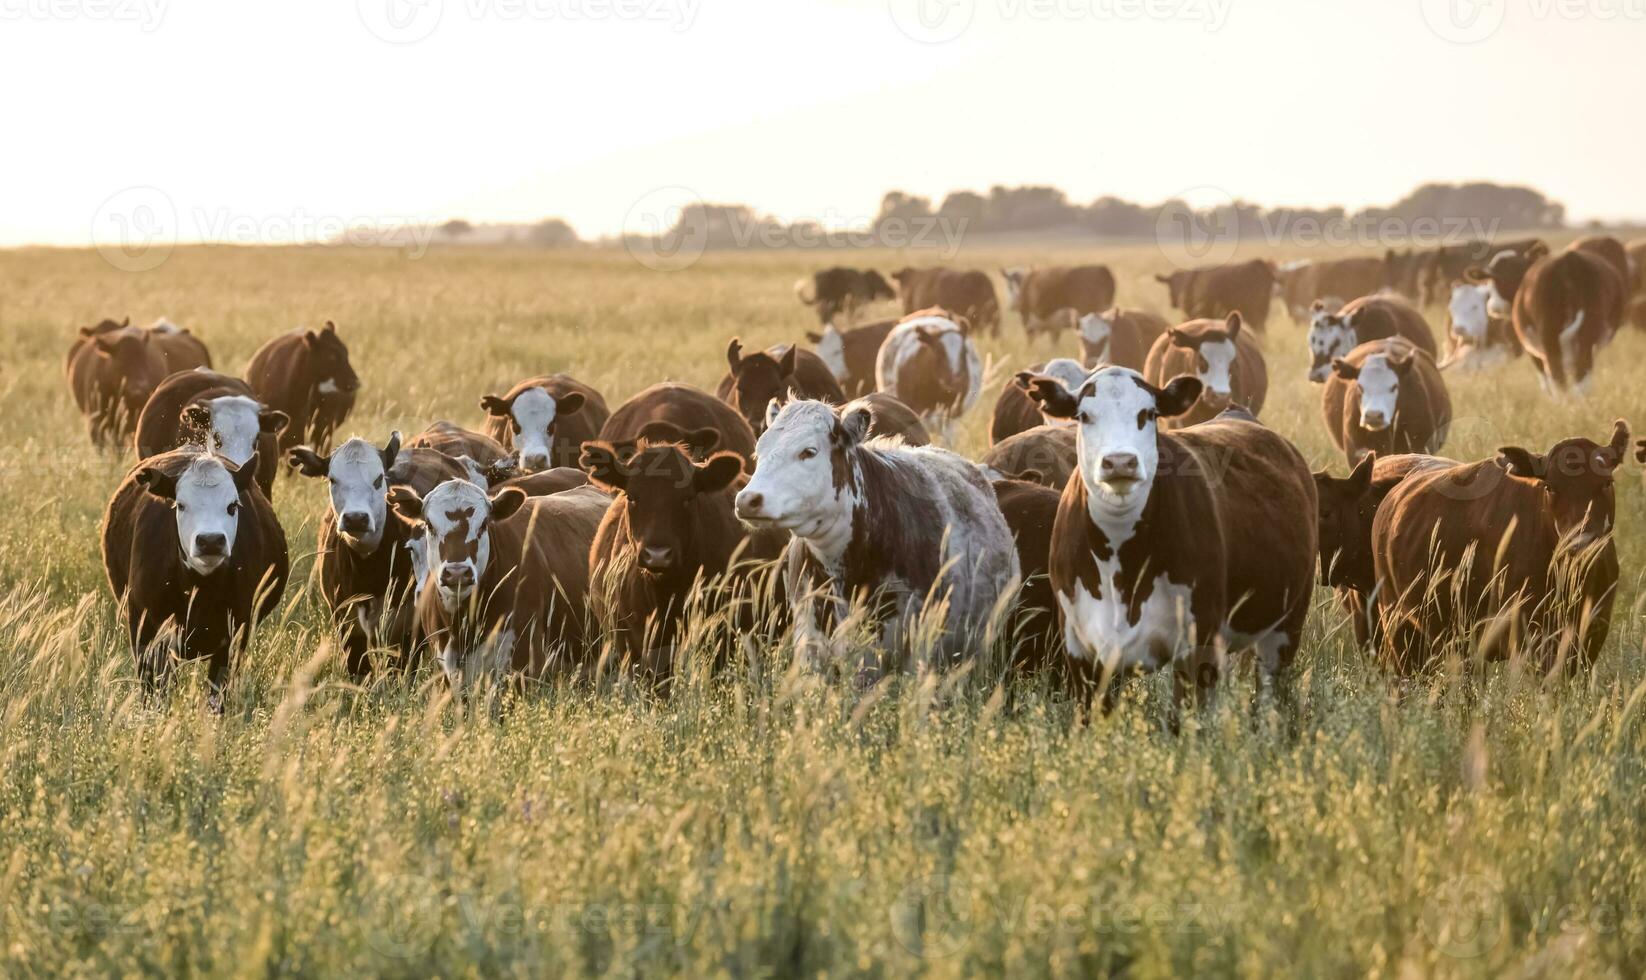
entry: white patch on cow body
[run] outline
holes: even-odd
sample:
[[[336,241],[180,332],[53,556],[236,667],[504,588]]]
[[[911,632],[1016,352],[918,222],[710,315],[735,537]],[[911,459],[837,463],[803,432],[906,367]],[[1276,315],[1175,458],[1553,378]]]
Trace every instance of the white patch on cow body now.
[[[546,389],[533,387],[521,392],[513,401],[511,413],[519,430],[513,437],[520,467],[526,473],[534,473],[549,467],[552,432],[557,416],[557,405],[555,399]]]
[[[464,480],[451,479],[440,484],[423,498],[424,546],[435,586],[443,607],[450,614],[455,613],[470,596],[488,567],[490,554],[490,534],[481,532],[491,507],[482,488]],[[467,511],[468,541],[476,544],[474,555],[449,562],[440,556],[439,545],[464,518],[450,516]],[[466,568],[473,573],[469,585],[452,588],[443,582],[443,573],[448,570],[458,571]]]
[[[1157,575],[1135,623],[1129,622],[1130,612],[1115,582],[1120,570],[1118,557],[1106,562],[1092,558],[1097,565],[1102,596],[1094,596],[1077,585],[1073,594],[1059,594],[1057,598],[1064,617],[1066,646],[1072,657],[1101,665],[1106,672],[1133,667],[1151,671],[1184,657],[1195,648],[1190,587],[1170,582],[1164,574]]]
[[[1490,295],[1494,292],[1490,286],[1477,284],[1458,283],[1453,285],[1448,306],[1452,334],[1473,345],[1484,345],[1486,341],[1490,315]]]
[[[181,328],[164,317],[160,317],[148,329],[153,332],[167,334],[179,334],[183,332]]]
[[[1576,359],[1577,343],[1585,318],[1585,311],[1579,310],[1573,319],[1560,331],[1559,340],[1566,370],[1570,372]],[[1586,395],[1588,391],[1589,374],[1581,377],[1573,377],[1572,382],[1579,395]]]
[[[231,395],[210,399],[205,403],[211,418],[212,444],[209,449],[239,466],[248,462],[257,450],[257,443],[261,433],[261,414],[264,407],[254,399],[245,396]]]
[[[231,475],[221,460],[211,456],[203,456],[190,464],[176,481],[174,510],[179,542],[187,566],[201,576],[209,575],[224,565],[232,554],[238,528],[239,492]],[[224,546],[221,555],[201,554],[199,548],[202,535],[223,534]]]
[[[831,322],[825,325],[820,340],[816,343],[815,352],[826,365],[835,379],[843,384],[850,380],[848,367],[845,358],[843,335]]]
[[[1384,430],[1394,425],[1400,389],[1400,377],[1391,364],[1386,354],[1374,354],[1367,357],[1361,366],[1356,382],[1361,398],[1359,421],[1361,428],[1373,432]]]
[[[1331,363],[1334,358],[1346,356],[1356,345],[1356,331],[1343,321],[1333,316],[1316,315],[1308,331],[1308,342],[1313,358],[1309,374],[1310,381],[1323,383],[1331,373]]]
[[[337,530],[345,545],[358,554],[367,555],[374,553],[381,542],[388,515],[387,498],[387,480],[380,449],[363,439],[352,438],[336,449],[329,460],[328,477],[331,502]],[[369,520],[368,530],[358,534],[344,531],[343,516],[350,513],[365,514]]]

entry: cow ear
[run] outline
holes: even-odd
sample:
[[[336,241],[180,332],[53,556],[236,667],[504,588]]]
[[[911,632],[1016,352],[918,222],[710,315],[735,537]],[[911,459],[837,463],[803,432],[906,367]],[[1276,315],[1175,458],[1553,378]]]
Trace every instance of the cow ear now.
[[[734,452],[721,452],[711,457],[702,465],[694,466],[693,481],[693,489],[698,493],[714,493],[722,490],[731,485],[742,473],[742,459]]]
[[[518,487],[507,487],[488,497],[490,507],[489,520],[496,521],[506,520],[520,510],[528,499],[526,492]]]
[[[265,409],[259,413],[259,424],[261,432],[267,434],[278,434],[286,429],[290,422],[290,417],[285,413],[279,410]]]
[[[146,492],[162,500],[175,501],[176,489],[176,478],[156,466],[148,466],[139,470],[134,479]]]
[[[1339,377],[1351,381],[1357,379],[1360,374],[1360,368],[1348,362],[1343,357],[1335,357],[1332,362],[1333,371]]]
[[[1153,278],[1157,283],[1169,285],[1171,281],[1171,277],[1169,276],[1159,274],[1155,274]]]
[[[480,405],[491,417],[506,417],[510,415],[512,408],[511,403],[504,398],[490,394],[481,397]]]
[[[186,406],[182,409],[179,420],[183,426],[192,430],[204,432],[209,429],[212,417],[210,409],[206,405],[195,403]]]
[[[328,320],[325,324],[324,332],[335,336],[336,332],[336,327],[333,321]]]
[[[820,333],[812,331],[806,331],[805,335],[808,341],[813,344],[817,344],[821,343],[823,339],[823,335]]]
[[[1386,360],[1398,378],[1405,378],[1411,371],[1415,359],[1415,354],[1409,354],[1400,357],[1390,356]]]
[[[1025,482],[1040,484],[1045,484],[1045,475],[1041,470],[1033,468],[1026,468],[1021,470],[1010,478]]]
[[[126,328],[130,326],[131,319],[129,314],[124,317],[122,323],[120,325],[122,329]]]
[[[962,336],[969,336],[972,330],[972,326],[968,318],[959,314],[950,314],[948,318],[956,325]]]
[[[257,473],[259,461],[259,454],[254,450],[250,457],[236,468],[227,463],[223,464],[230,468],[233,481],[238,491],[245,492],[253,485]]]
[[[1536,261],[1549,255],[1550,249],[1547,243],[1540,240],[1534,243],[1524,254],[1524,258],[1528,263]]]
[[[1168,329],[1168,335],[1171,345],[1177,347],[1187,349],[1193,349],[1196,345],[1193,338],[1179,327],[1173,327]]]
[[[769,400],[766,410],[765,423],[768,429],[774,424],[783,407],[783,403],[778,397],[774,397]]]
[[[423,518],[423,499],[414,488],[403,485],[397,485],[389,489],[387,499],[392,511],[407,524],[415,524]]]
[[[94,342],[97,352],[102,356],[108,357],[112,355],[118,343],[118,339],[108,334],[98,335]]]
[[[741,362],[741,348],[740,339],[735,337],[729,342],[726,354],[728,363],[731,370],[735,375]]]
[[[835,429],[835,442],[842,448],[849,448],[859,445],[867,439],[872,423],[872,413],[865,407],[858,406],[844,413],[840,418]]]
[[[401,434],[399,430],[394,430],[385,446],[379,451],[383,467],[386,473],[397,461],[401,445]]]
[[[1041,412],[1046,416],[1065,419],[1074,417],[1078,410],[1079,398],[1065,386],[1061,380],[1048,375],[1031,375],[1024,389],[1031,399],[1039,404]]]
[[[1013,382],[1016,387],[1026,392],[1030,389],[1035,373],[1028,370],[1024,370],[1016,373],[1013,378]]]
[[[1602,451],[1601,455],[1608,470],[1614,470],[1622,463],[1628,451],[1630,439],[1630,432],[1627,422],[1621,418],[1614,422],[1613,433],[1610,442]]]
[[[315,330],[309,330],[305,332],[303,340],[306,345],[312,346],[318,343],[320,339],[320,335]]]
[[[1473,265],[1465,269],[1463,275],[1468,282],[1475,284],[1480,284],[1489,280],[1489,276],[1485,268],[1478,265]]]
[[[1637,444],[1635,455],[1638,462],[1646,463],[1646,439],[1641,439]]]
[[[1312,312],[1318,314],[1324,312],[1326,308],[1324,301],[1319,299],[1317,299],[1312,302],[1311,308]]]
[[[290,450],[287,457],[288,464],[307,477],[323,477],[329,474],[329,456],[323,457],[307,446],[299,446]]]
[[[626,485],[627,477],[619,449],[611,443],[596,441],[582,443],[579,464],[593,484],[603,489],[614,491],[623,491]]]
[[[1240,311],[1232,311],[1228,315],[1225,321],[1225,331],[1229,340],[1233,341],[1238,337],[1243,326],[1243,319]]]
[[[666,420],[655,420],[645,423],[636,434],[636,439],[654,443],[682,443],[686,441],[687,435],[685,431],[673,423]]]
[[[582,410],[586,402],[585,396],[580,392],[571,392],[555,399],[557,416],[576,414]]]
[[[684,432],[682,440],[692,454],[701,457],[711,452],[720,444],[721,434],[719,430],[712,427],[704,427]]]
[[[794,375],[796,369],[798,346],[791,345],[779,362],[780,377],[788,378]]]
[[[1172,379],[1159,393],[1156,398],[1156,411],[1160,417],[1174,417],[1186,413],[1196,404],[1203,390],[1203,384],[1198,377],[1191,375],[1181,375]]]
[[[1351,472],[1348,483],[1355,497],[1363,495],[1370,488],[1376,459],[1376,452],[1367,452]]]
[[[1544,457],[1517,446],[1499,447],[1498,457],[1499,464],[1512,475],[1541,480],[1546,472]]]

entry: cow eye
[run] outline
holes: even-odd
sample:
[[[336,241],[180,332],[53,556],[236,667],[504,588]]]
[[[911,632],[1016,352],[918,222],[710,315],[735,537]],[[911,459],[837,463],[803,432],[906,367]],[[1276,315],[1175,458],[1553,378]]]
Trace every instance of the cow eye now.
[[[1089,411],[1083,410],[1077,413],[1077,418],[1080,423],[1088,425],[1093,424],[1094,420],[1092,413]]]
[[[174,501],[173,505],[178,513],[186,512],[187,508],[185,504],[181,501]]]
[[[231,516],[237,515],[240,509],[240,504],[236,501],[228,504],[226,509],[228,514]]]
[[[385,481],[381,475],[374,480],[374,489],[382,489]]]
[[[812,459],[817,456],[817,449],[809,447],[800,451],[797,458],[803,461]]]

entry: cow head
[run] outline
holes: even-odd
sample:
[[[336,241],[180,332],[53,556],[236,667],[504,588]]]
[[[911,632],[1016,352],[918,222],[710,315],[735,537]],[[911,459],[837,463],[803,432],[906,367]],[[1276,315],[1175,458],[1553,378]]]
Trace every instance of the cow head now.
[[[348,349],[339,336],[334,323],[329,320],[321,331],[308,330],[303,334],[303,343],[307,352],[309,369],[318,393],[323,396],[351,393],[358,391],[360,382],[350,363]]]
[[[1019,267],[1000,269],[1006,286],[1007,294],[1007,305],[1011,308],[1021,310],[1021,303],[1023,296],[1023,286],[1029,274],[1029,270]]]
[[[756,468],[746,487],[736,495],[736,514],[748,524],[778,526],[806,539],[842,532],[849,534],[851,514],[858,493],[853,455],[869,436],[872,419],[870,411],[861,405],[838,413],[828,404],[811,400],[794,400],[781,407],[758,440]]]
[[[239,395],[222,395],[196,401],[184,407],[179,414],[180,434],[238,465],[244,465],[257,451],[259,439],[265,434],[276,435],[285,429],[290,418],[283,412],[266,408],[254,399]]]
[[[97,356],[108,362],[117,381],[120,401],[135,420],[150,396],[167,374],[164,355],[152,342],[152,331],[122,329],[117,331],[95,335],[93,342]]]
[[[243,495],[251,485],[255,471],[255,455],[245,466],[237,467],[216,456],[202,453],[175,477],[158,466],[145,466],[136,472],[135,481],[149,494],[170,504],[174,512],[179,545],[185,565],[196,574],[207,577],[230,560],[236,539]]]
[[[389,502],[397,517],[423,538],[429,574],[445,612],[452,614],[476,595],[477,586],[491,559],[491,524],[512,517],[529,498],[520,488],[505,488],[489,496],[482,488],[464,479],[446,480],[421,498],[412,487],[394,486],[389,493]]]
[[[796,384],[794,377],[798,348],[791,345],[780,356],[775,357],[763,351],[742,357],[740,341],[735,338],[728,345],[727,356],[733,381],[729,397],[731,406],[741,414],[757,435],[763,431],[766,423],[766,407],[772,399],[784,394]]]
[[[1466,270],[1465,277],[1472,282],[1489,287],[1488,312],[1492,317],[1505,319],[1510,316],[1514,300],[1525,275],[1534,264],[1549,254],[1548,246],[1539,241],[1524,253],[1508,249],[1496,253],[1485,267],[1473,266]]]
[[[1317,383],[1324,383],[1332,372],[1334,360],[1345,356],[1357,346],[1357,333],[1347,317],[1328,312],[1326,304],[1317,299],[1313,304],[1311,323],[1308,333],[1308,341],[1312,357],[1308,380]]]
[[[1038,374],[1028,381],[1028,392],[1047,416],[1073,420],[1077,428],[1077,460],[1093,512],[1139,511],[1147,498],[1159,465],[1158,418],[1178,416],[1190,410],[1202,394],[1202,382],[1194,376],[1179,376],[1160,389],[1150,384],[1137,372],[1123,367],[1106,367],[1093,373],[1074,391],[1057,379]]]
[[[1347,478],[1333,478],[1325,470],[1313,473],[1317,488],[1320,572],[1322,584],[1332,587],[1351,587],[1370,591],[1376,581],[1371,546],[1371,525],[1377,509],[1377,502],[1372,492],[1372,478],[1377,454],[1368,452],[1359,462]]]
[[[1333,359],[1332,370],[1336,376],[1357,386],[1360,394],[1359,426],[1369,432],[1383,431],[1395,424],[1401,386],[1409,377],[1415,356],[1412,350],[1385,344],[1384,351],[1368,355],[1358,367],[1342,358]]]
[[[816,354],[823,360],[836,380],[843,384],[848,381],[850,372],[845,357],[843,335],[832,323],[825,324],[821,333],[808,331],[806,337],[814,346]]]
[[[1489,285],[1453,280],[1448,307],[1448,315],[1451,332],[1460,342],[1477,346],[1486,344],[1490,317],[1489,308],[1492,290]]]
[[[1238,337],[1242,328],[1241,314],[1237,311],[1229,314],[1224,322],[1201,320],[1171,328],[1168,333],[1171,346],[1195,352],[1195,375],[1201,382],[1207,402],[1214,407],[1222,407],[1228,403],[1232,395],[1231,369],[1238,352]]]
[[[1072,359],[1060,358],[1046,362],[1038,374],[1032,371],[1020,371],[1013,377],[1014,384],[1029,395],[1033,379],[1042,376],[1058,379],[1068,390],[1078,390],[1088,375],[1086,368]],[[1072,425],[1073,421],[1066,417],[1052,416],[1041,413],[1044,424],[1058,426]]]
[[[1177,270],[1168,275],[1155,275],[1155,280],[1168,288],[1170,304],[1176,308],[1183,309],[1187,296],[1188,288],[1195,274],[1193,270]]]
[[[288,455],[289,463],[306,477],[328,479],[331,505],[339,535],[350,549],[360,554],[372,554],[381,543],[388,519],[387,488],[390,478],[388,471],[396,462],[400,450],[401,436],[396,430],[381,449],[362,439],[352,437],[327,456],[322,456],[306,446],[295,447]]]
[[[556,426],[560,418],[581,412],[586,403],[585,395],[574,390],[558,397],[542,387],[526,387],[507,397],[487,395],[480,400],[481,407],[492,417],[508,419],[512,434],[512,439],[519,468],[526,473],[534,473],[553,466],[551,450]]]
[[[896,298],[896,292],[888,281],[876,270],[869,270],[864,273],[864,280],[869,288],[869,297],[871,301],[880,299],[891,300]]]
[[[1620,419],[1615,422],[1610,442],[1603,445],[1581,437],[1560,441],[1546,454],[1537,454],[1520,447],[1503,447],[1498,450],[1498,462],[1510,475],[1533,483],[1547,493],[1556,527],[1575,549],[1587,546],[1609,532],[1615,519],[1614,473],[1628,452],[1630,435],[1627,423]]]
[[[584,442],[580,463],[594,485],[624,495],[617,503],[640,569],[659,577],[696,574],[690,557],[698,553],[693,509],[700,495],[720,494],[732,485],[742,473],[742,457],[730,452],[717,453],[699,465],[693,461],[690,448],[682,444],[642,442],[630,452],[606,442]]]
[[[1110,356],[1112,334],[1114,321],[1118,318],[1118,310],[1112,310],[1102,313],[1086,313],[1078,318],[1078,328],[1081,340],[1083,360],[1091,368],[1107,362]]]

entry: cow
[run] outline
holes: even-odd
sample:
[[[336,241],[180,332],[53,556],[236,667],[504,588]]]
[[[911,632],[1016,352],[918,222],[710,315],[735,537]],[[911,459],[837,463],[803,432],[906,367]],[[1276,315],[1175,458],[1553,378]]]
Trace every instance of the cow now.
[[[904,318],[888,335],[877,356],[876,367],[877,388],[904,403],[919,415],[926,426],[949,432],[949,422],[971,408],[981,392],[982,362],[975,345],[967,334],[967,323],[940,307],[918,311]]]
[[[130,438],[145,403],[158,385],[173,372],[211,366],[211,358],[203,343],[186,330],[162,320],[146,328],[131,328],[128,320],[118,326],[107,320],[94,327],[82,328],[69,353],[66,370],[68,382],[78,408],[86,418],[89,437],[97,447],[116,445]]]
[[[1077,467],[1076,432],[1075,427],[1065,424],[1039,426],[1011,436],[989,447],[978,464],[989,478],[1020,477],[1061,491]]]
[[[881,299],[896,300],[896,294],[889,282],[877,270],[861,270],[843,267],[833,267],[816,272],[811,277],[798,279],[793,287],[802,304],[814,307],[821,325],[833,326],[838,318],[848,325],[853,321],[859,309]]]
[[[508,460],[511,465],[506,469],[512,473],[513,463],[510,452],[498,441],[487,435],[467,429],[443,418],[434,422],[406,442],[406,448],[432,449],[454,458],[468,457],[474,464],[470,472],[487,474],[487,481],[494,473],[493,464]]]
[[[807,332],[807,339],[817,347],[816,353],[829,367],[847,398],[859,398],[875,390],[875,363],[880,348],[886,337],[899,323],[899,317],[877,321],[843,331],[832,325],[826,325],[821,333]]]
[[[1467,371],[1480,370],[1520,356],[1523,352],[1510,320],[1490,315],[1491,288],[1489,284],[1478,284],[1457,280],[1452,283],[1448,307],[1448,345],[1446,357],[1438,365],[1443,370],[1460,367]]]
[[[1209,420],[1231,406],[1241,408],[1255,416],[1260,414],[1266,398],[1268,376],[1262,349],[1246,329],[1241,314],[1235,311],[1222,320],[1198,319],[1174,327],[1156,340],[1150,350],[1142,376],[1152,385],[1162,389],[1172,378],[1187,374],[1199,379],[1200,402],[1187,411],[1161,416],[1161,429],[1181,428]]]
[[[590,636],[587,608],[589,578],[588,557],[599,525],[612,500],[593,486],[532,498],[516,487],[489,493],[470,481],[452,478],[424,495],[405,485],[391,488],[388,499],[396,517],[421,539],[427,565],[416,608],[416,629],[435,654],[453,692],[462,693],[480,683],[493,695],[506,675],[534,681],[553,668],[583,666]]]
[[[1064,327],[1073,325],[1082,315],[1098,313],[1113,307],[1116,293],[1116,281],[1111,269],[1102,265],[1033,269],[1014,268],[1001,270],[1007,289],[1008,305],[1019,313],[1026,335],[1032,337],[1039,333],[1055,334]]]
[[[1000,509],[1015,542],[1023,583],[1015,604],[1012,628],[1012,666],[1018,671],[1035,671],[1061,666],[1063,647],[1056,602],[1049,576],[1049,567],[1053,529],[1060,502],[1060,491],[1046,486],[1037,479],[1004,478],[993,480],[991,485]],[[1030,472],[1018,475],[1039,478],[1040,473]]]
[[[1088,369],[1107,364],[1126,367],[1140,371],[1144,368],[1149,349],[1157,338],[1165,333],[1170,326],[1164,318],[1150,312],[1115,307],[1102,312],[1082,315],[1078,322],[1081,345],[1081,361]]]
[[[1062,380],[1071,387],[1078,387],[1088,373],[1082,363],[1070,359],[1060,358],[1032,366],[1004,380],[994,405],[989,434],[989,444],[993,445],[1010,436],[1044,424],[1064,424],[1043,418],[1039,406],[1028,395],[1026,389],[1027,379],[1036,374],[1044,373]]]
[[[1191,319],[1223,319],[1238,310],[1258,333],[1265,330],[1272,299],[1276,272],[1274,265],[1266,260],[1256,259],[1244,263],[1178,271],[1166,276],[1156,275],[1156,280],[1167,286],[1171,303]]]
[[[503,395],[487,394],[479,401],[486,414],[485,433],[511,454],[520,470],[527,474],[554,467],[576,468],[582,443],[594,438],[608,420],[610,413],[602,396],[597,390],[564,374],[528,378],[515,385]]]
[[[1062,492],[1050,557],[1051,581],[1058,602],[1070,675],[1085,704],[1100,690],[1105,714],[1113,709],[1121,682],[1132,673],[1172,666],[1178,709],[1191,685],[1202,699],[1217,682],[1224,653],[1254,648],[1262,675],[1281,699],[1290,701],[1289,672],[1311,604],[1318,539],[1315,522],[1297,518],[1317,512],[1315,484],[1308,466],[1292,444],[1243,412],[1232,411],[1200,425],[1165,432],[1157,420],[1186,414],[1200,402],[1203,384],[1196,376],[1179,376],[1159,388],[1128,368],[1108,367],[1096,371],[1074,392],[1053,378],[1035,378],[1031,391],[1047,415],[1075,420],[1079,466]]]
[[[754,431],[740,413],[724,402],[693,386],[674,382],[664,382],[647,388],[629,399],[616,409],[599,434],[598,440],[613,444],[637,441],[648,424],[659,421],[667,422],[685,431],[709,428],[719,433],[718,447],[738,454],[748,464],[752,463],[755,443]]]
[[[1553,255],[1540,243],[1524,253],[1499,252],[1485,268],[1475,266],[1466,271],[1469,280],[1490,285],[1489,316],[1509,316],[1521,346],[1533,359],[1546,390],[1559,391],[1570,387],[1582,393],[1589,387],[1596,352],[1610,342],[1625,315],[1624,285],[1613,260],[1604,249],[1577,246]]]
[[[990,336],[999,336],[1000,315],[998,302],[992,281],[982,271],[935,268],[921,269],[905,268],[893,273],[892,277],[898,284],[906,321],[909,315],[933,308],[950,310],[966,318],[972,328]]]
[[[838,662],[836,627],[846,625],[852,605],[867,599],[881,626],[879,646],[862,649],[855,676],[860,683],[872,683],[888,665],[881,657],[932,667],[956,663],[985,645],[993,633],[995,612],[1019,582],[1019,563],[1009,528],[980,469],[962,457],[936,447],[908,447],[894,440],[869,440],[870,412],[860,406],[842,414],[822,402],[798,400],[785,404],[758,442],[758,463],[749,482],[735,497],[736,516],[757,529],[779,528],[793,534],[786,551],[785,589],[795,620],[796,656],[812,666]]]
[[[842,413],[858,406],[868,409],[871,415],[869,437],[873,439],[895,437],[908,446],[925,446],[931,443],[929,434],[917,414],[895,398],[882,392],[872,392],[846,404]],[[768,403],[766,425],[772,420],[790,398],[786,395]]]
[[[1377,293],[1385,287],[1386,273],[1385,258],[1358,258],[1294,263],[1279,267],[1276,271],[1275,292],[1282,300],[1294,324],[1310,323],[1316,311],[1316,303],[1335,314],[1353,299]]]
[[[589,484],[587,477],[583,470],[566,467],[556,467],[531,473],[512,476],[494,482],[488,481],[488,489],[495,491],[517,486],[530,497],[546,496]]]
[[[1403,338],[1433,358],[1438,356],[1436,341],[1426,320],[1418,310],[1402,299],[1387,295],[1370,295],[1355,299],[1334,313],[1324,302],[1316,301],[1307,339],[1312,358],[1309,373],[1310,382],[1323,383],[1329,377],[1333,360],[1344,356],[1363,343],[1394,337]]]
[[[1494,458],[1413,472],[1389,491],[1373,520],[1372,541],[1387,662],[1397,673],[1408,674],[1426,667],[1459,641],[1464,658],[1503,659],[1519,650],[1531,652],[1546,670],[1562,659],[1569,665],[1593,663],[1608,635],[1619,570],[1612,530],[1615,520],[1614,474],[1629,447],[1629,426],[1619,419],[1607,444],[1580,437],[1559,441],[1544,455],[1516,446],[1502,447]]]
[[[348,350],[331,320],[320,331],[299,329],[271,339],[254,353],[244,376],[261,402],[286,413],[292,421],[279,440],[282,453],[302,443],[324,450],[354,405],[361,383],[351,364]]]
[[[239,467],[247,464],[255,454],[258,462],[256,480],[265,497],[272,501],[274,481],[279,467],[278,435],[289,421],[284,413],[261,405],[243,380],[202,368],[170,374],[153,392],[139,415],[134,435],[134,449],[139,460],[188,445],[196,445],[222,456]]]
[[[847,400],[841,386],[826,363],[817,354],[794,345],[779,345],[745,356],[739,339],[733,338],[727,349],[728,372],[718,383],[716,396],[739,412],[757,437],[764,430],[768,403],[792,391],[798,396],[841,404]]]
[[[1437,305],[1445,299],[1448,285],[1454,280],[1463,276],[1472,267],[1502,253],[1523,254],[1542,244],[1538,239],[1523,239],[1502,243],[1494,243],[1487,241],[1474,241],[1445,246],[1423,253],[1419,263],[1420,303],[1424,306]]]
[[[1425,254],[1414,249],[1399,251],[1390,248],[1385,254],[1383,287],[1400,295],[1412,302],[1420,302],[1423,298],[1421,279]]]
[[[209,710],[220,715],[233,654],[246,643],[251,627],[278,609],[290,567],[285,536],[272,508],[254,484],[255,465],[236,467],[216,455],[186,447],[142,460],[127,474],[114,493],[103,518],[101,538],[103,563],[113,596],[125,614],[131,647],[145,692],[155,693],[166,685],[173,661],[208,660]]]
[[[711,611],[732,602],[739,606],[732,619],[745,630],[754,626],[753,596],[721,579],[730,573],[738,586],[749,585],[756,565],[777,559],[785,542],[782,534],[750,534],[734,514],[734,496],[743,475],[742,456],[722,451],[696,462],[692,446],[641,439],[636,447],[620,447],[596,440],[584,445],[581,462],[592,484],[616,496],[603,519],[590,550],[591,604],[595,617],[623,659],[637,666],[645,678],[664,685],[672,675],[683,622],[690,610]]]
[[[1431,356],[1398,337],[1365,343],[1332,362],[1332,374],[1322,391],[1322,414],[1328,434],[1353,466],[1367,453],[1388,454],[1434,453],[1443,447],[1452,418],[1450,398],[1442,377]]]

